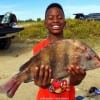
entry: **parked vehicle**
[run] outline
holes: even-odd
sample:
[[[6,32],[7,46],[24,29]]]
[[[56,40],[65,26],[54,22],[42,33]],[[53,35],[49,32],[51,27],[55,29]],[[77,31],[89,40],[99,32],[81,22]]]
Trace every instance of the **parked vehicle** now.
[[[21,32],[24,28],[17,25],[17,19],[15,14],[8,12],[4,15],[0,15],[0,49],[5,49],[9,48],[9,47],[11,44],[11,39],[15,37],[20,30]]]
[[[72,15],[75,15],[75,19],[85,19],[85,15],[82,13],[77,13]]]
[[[90,20],[100,20],[100,13],[91,13],[87,15],[86,14],[85,19]]]
[[[82,13],[77,13],[72,15],[75,15],[75,19],[79,19],[88,20],[100,20],[100,13],[91,13],[87,15],[85,15]]]

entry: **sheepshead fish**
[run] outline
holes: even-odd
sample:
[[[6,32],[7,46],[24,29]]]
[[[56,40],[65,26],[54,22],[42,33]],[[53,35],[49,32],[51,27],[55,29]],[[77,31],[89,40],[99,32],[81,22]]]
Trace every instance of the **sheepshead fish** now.
[[[34,81],[33,77],[34,75],[35,68],[36,66],[40,67],[40,65],[49,65],[51,67],[52,71],[52,78],[56,78],[60,79],[69,76],[69,75],[66,69],[67,69],[68,66],[72,65],[76,65],[82,67],[84,69],[89,70],[93,69],[98,68],[100,67],[100,58],[89,46],[82,42],[78,40],[64,39],[65,40],[61,40],[54,43],[49,44],[49,45],[44,48],[39,52],[36,54],[31,58],[24,64],[20,67],[19,73],[17,74],[13,77],[8,82],[1,86],[0,87],[0,92],[6,92],[8,96],[9,97],[13,97],[17,89],[23,81],[24,82],[28,83],[26,82]]]

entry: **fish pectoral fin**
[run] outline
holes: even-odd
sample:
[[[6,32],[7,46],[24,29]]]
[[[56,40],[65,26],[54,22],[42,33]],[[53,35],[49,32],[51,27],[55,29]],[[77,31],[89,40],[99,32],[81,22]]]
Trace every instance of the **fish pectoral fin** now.
[[[25,83],[32,82],[33,80],[28,79],[23,82]]]

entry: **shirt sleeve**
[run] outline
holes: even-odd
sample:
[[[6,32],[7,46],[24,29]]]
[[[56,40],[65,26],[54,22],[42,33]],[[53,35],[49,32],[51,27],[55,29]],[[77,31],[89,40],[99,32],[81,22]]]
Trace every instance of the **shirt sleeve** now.
[[[39,45],[35,45],[33,48],[33,55],[39,52],[40,50],[40,46]]]
[[[33,54],[35,54],[39,52],[39,51],[50,43],[49,40],[46,39],[37,44],[33,47]]]

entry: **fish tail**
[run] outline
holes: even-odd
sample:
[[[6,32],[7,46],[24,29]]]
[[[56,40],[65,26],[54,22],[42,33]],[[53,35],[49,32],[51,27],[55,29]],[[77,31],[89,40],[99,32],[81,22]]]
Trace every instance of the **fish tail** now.
[[[4,84],[0,86],[0,93],[6,93],[9,98],[10,96],[10,98],[14,96],[15,93],[19,86],[20,86],[21,82],[20,82],[15,78],[17,77],[14,77],[9,80]]]
[[[11,98],[12,97],[13,97],[16,91],[20,85],[22,83],[16,82],[7,92],[7,96]]]

